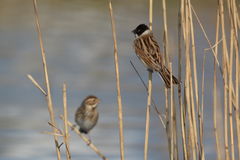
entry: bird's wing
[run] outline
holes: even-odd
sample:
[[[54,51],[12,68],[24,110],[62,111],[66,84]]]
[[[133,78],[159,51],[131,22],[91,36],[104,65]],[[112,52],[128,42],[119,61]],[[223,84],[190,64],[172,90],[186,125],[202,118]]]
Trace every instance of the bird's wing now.
[[[81,118],[79,119],[83,119],[84,116],[85,118],[85,107],[81,106],[77,109],[77,110],[75,114],[75,122],[76,120],[76,119]]]
[[[162,58],[160,52],[160,48],[152,33],[149,33],[149,34],[142,36],[134,40],[134,45],[135,51],[137,55],[146,66],[147,67],[150,69],[157,71],[160,71],[161,67],[162,69],[163,63]]]

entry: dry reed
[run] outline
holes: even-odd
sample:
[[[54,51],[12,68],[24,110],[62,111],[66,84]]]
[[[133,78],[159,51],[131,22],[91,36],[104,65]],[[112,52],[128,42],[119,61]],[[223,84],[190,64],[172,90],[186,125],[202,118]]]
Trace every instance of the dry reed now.
[[[40,45],[42,59],[44,74],[45,81],[45,85],[47,89],[47,93],[46,100],[48,105],[48,109],[51,123],[54,125],[56,124],[55,122],[55,118],[52,101],[50,85],[48,74],[48,72],[46,60],[46,56],[43,44],[42,36],[40,28],[39,16],[38,15],[37,1],[35,0],[33,0],[34,11],[35,17],[36,25],[38,36],[39,41]],[[56,149],[57,155],[57,159],[59,160],[61,159],[61,155],[59,146],[58,142],[58,138],[55,134],[54,136],[55,147]],[[52,128],[54,133],[56,132],[56,129],[54,127]]]
[[[69,137],[68,126],[67,121],[68,123],[68,118],[67,103],[67,95],[66,90],[67,86],[65,82],[63,85],[63,102],[64,118],[64,140],[66,151],[66,158],[67,160],[71,160],[71,154],[69,148]]]
[[[185,109],[182,103],[182,102],[181,84],[181,83],[178,86],[178,95],[180,111],[180,117],[181,127],[181,131],[182,137],[181,135],[182,142],[182,146],[183,156],[184,160],[187,160],[188,156],[187,155],[186,135],[185,117]],[[179,8],[178,19],[178,78],[180,82],[182,81],[182,75],[181,77],[182,69],[182,44],[181,40],[182,32],[182,23],[183,19],[182,18],[183,11],[183,7],[182,0],[181,5]]]
[[[152,100],[152,71],[149,70],[148,73],[148,94],[146,110],[146,119],[145,130],[145,134],[144,151],[144,160],[147,160],[148,158],[148,150],[149,136],[150,120],[150,108]],[[149,0],[149,27],[152,32],[153,15],[153,0]]]
[[[113,11],[111,1],[109,1],[109,8],[111,20],[112,30],[113,41],[114,47],[114,60],[115,66],[116,80],[117,96],[118,106],[118,110],[119,128],[119,132],[120,150],[120,154],[121,160],[124,160],[124,143],[123,126],[123,122],[122,105],[120,85],[119,64],[118,63],[118,55],[117,42],[116,38],[115,23],[113,15]]]
[[[213,119],[214,129],[213,129],[215,137],[216,145],[217,160],[218,159],[222,159],[222,155],[220,149],[220,143],[219,134],[217,130],[217,99],[218,101],[217,96],[217,66],[216,57],[214,60],[214,71],[213,88]],[[219,39],[219,21],[220,17],[219,10],[218,8],[217,13],[216,30],[216,34],[215,43],[217,43]],[[215,48],[215,55],[217,58],[218,54],[218,44]]]
[[[170,143],[171,141],[170,146],[170,160],[173,160],[177,157],[174,157],[174,140],[173,142],[174,137],[173,139],[174,133],[174,127],[173,123],[174,119],[173,114],[173,90],[172,75],[172,63],[169,63],[170,77],[170,87],[171,85],[170,90],[170,128],[171,126],[170,131]]]
[[[165,86],[164,90],[165,98],[165,107],[166,125],[166,131],[168,142],[169,155],[170,159],[172,159],[174,154],[173,147],[173,135],[171,133],[172,130],[171,129],[173,123],[171,123],[171,115],[169,116],[171,109],[171,107],[169,110],[169,102],[168,100],[169,94],[168,90]],[[163,64],[165,64],[165,66],[168,66],[169,62],[168,49],[168,31],[167,20],[167,16],[166,1],[164,0],[162,0],[162,4],[163,18],[163,24],[164,28],[163,33],[163,54],[164,52]],[[171,104],[171,101],[170,102]]]

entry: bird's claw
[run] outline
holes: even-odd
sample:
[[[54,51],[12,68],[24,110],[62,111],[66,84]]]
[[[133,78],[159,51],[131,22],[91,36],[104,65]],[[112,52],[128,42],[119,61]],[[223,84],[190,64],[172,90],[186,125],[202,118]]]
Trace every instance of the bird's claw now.
[[[77,127],[75,123],[74,125],[72,125],[71,129],[72,131]]]

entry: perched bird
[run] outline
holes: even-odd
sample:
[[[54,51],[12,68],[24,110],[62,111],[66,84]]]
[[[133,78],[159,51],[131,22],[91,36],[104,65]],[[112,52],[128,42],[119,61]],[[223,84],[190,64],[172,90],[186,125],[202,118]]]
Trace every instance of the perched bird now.
[[[138,57],[143,63],[147,68],[149,70],[158,72],[161,76],[165,83],[167,88],[169,88],[171,87],[170,82],[171,78],[170,73],[166,66],[164,66],[162,56],[160,52],[160,48],[151,31],[148,26],[144,24],[140,24],[132,31],[135,35],[134,46],[135,52]],[[174,76],[172,76],[172,83],[175,84],[179,84],[179,83],[178,79]]]
[[[75,114],[75,121],[79,126],[80,127],[79,131],[86,134],[95,126],[98,120],[99,114],[97,108],[100,101],[96,96],[90,95],[83,100],[83,101],[81,105],[77,110]]]

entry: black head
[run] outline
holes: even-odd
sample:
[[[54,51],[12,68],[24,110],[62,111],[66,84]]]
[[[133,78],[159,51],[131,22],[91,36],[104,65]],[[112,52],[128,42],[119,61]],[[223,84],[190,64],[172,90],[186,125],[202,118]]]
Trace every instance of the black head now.
[[[137,26],[132,32],[135,34],[139,36],[144,32],[147,30],[149,30],[149,27],[148,26],[144,24],[141,24]]]

